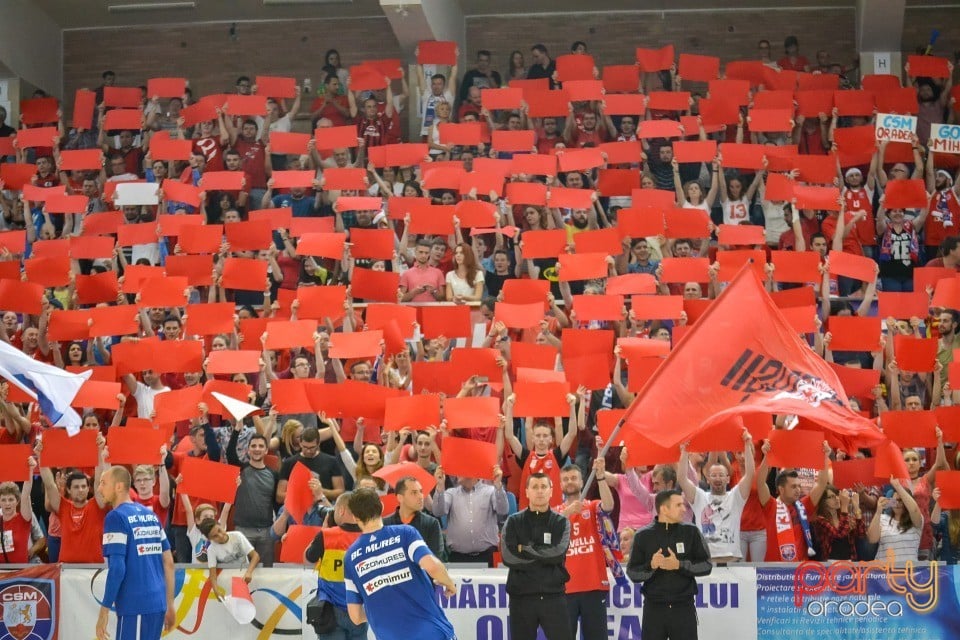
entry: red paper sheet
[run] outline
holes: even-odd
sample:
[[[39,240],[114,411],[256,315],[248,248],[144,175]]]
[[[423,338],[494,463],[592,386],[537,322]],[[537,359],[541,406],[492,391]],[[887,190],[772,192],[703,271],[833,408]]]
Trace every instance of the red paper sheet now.
[[[81,468],[91,468],[97,466],[99,455],[97,445],[97,437],[100,433],[95,430],[82,430],[74,436],[70,437],[65,429],[51,428],[43,431],[42,446],[39,463],[41,467],[56,468],[76,467]]]
[[[417,64],[423,65],[428,64],[436,64],[440,65],[453,66],[457,64],[457,43],[452,41],[420,41],[417,46]]]
[[[420,394],[387,399],[385,408],[384,429],[388,431],[399,431],[405,428],[420,429],[439,426],[441,420],[440,415],[440,399],[438,395],[428,394]]]
[[[833,335],[829,348],[834,351],[858,351],[871,352],[880,350],[879,342],[881,331],[881,322],[879,318],[875,317],[843,316],[830,316],[827,330]]]
[[[498,462],[496,445],[488,442],[452,436],[447,436],[442,440],[441,454],[442,465],[445,473],[451,476],[492,480],[494,476],[494,467]]]
[[[167,444],[165,431],[158,429],[112,428],[107,435],[107,447],[109,454],[108,461],[114,465],[137,465],[142,464],[157,465],[162,464],[160,453],[161,446]]]
[[[919,372],[932,372],[937,359],[938,343],[937,338],[917,338],[912,336],[894,335],[894,353],[897,364],[902,371]]]
[[[873,282],[877,276],[877,269],[876,264],[872,259],[843,252],[839,252],[831,250],[828,257],[829,263],[830,273],[848,277],[866,282]]]
[[[937,417],[933,411],[919,411],[891,410],[881,413],[879,424],[885,435],[902,448],[911,447],[918,447],[935,448],[937,444],[935,430],[937,426]]]
[[[234,503],[240,467],[210,461],[193,457],[185,457],[181,465],[182,481],[178,486],[178,491],[195,499],[205,499],[215,502]]]
[[[708,56],[689,54],[679,54],[678,74],[684,80],[706,82],[719,78],[720,58],[713,56]]]
[[[797,468],[822,469],[824,464],[824,456],[823,449],[824,433],[817,431],[795,430],[790,431],[782,430],[774,430],[770,432],[769,437],[771,448],[768,458],[768,462],[772,467],[785,468]]]

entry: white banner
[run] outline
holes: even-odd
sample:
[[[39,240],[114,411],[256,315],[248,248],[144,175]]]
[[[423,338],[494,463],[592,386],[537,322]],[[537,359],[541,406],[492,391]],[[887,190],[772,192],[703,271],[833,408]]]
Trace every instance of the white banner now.
[[[753,639],[757,637],[756,592],[756,571],[749,567],[737,568],[715,568],[710,576],[698,580],[699,594],[696,599],[700,640]],[[441,604],[461,640],[507,640],[509,636],[508,628],[508,598],[505,587],[507,571],[503,569],[455,570],[450,572],[457,585],[457,595],[449,600],[441,597]],[[640,585],[631,583],[623,588],[614,586],[608,602],[608,637],[617,640],[641,640],[642,597]]]
[[[878,113],[876,116],[876,123],[875,127],[876,139],[880,141],[911,142],[912,136],[915,132],[917,127],[917,119],[915,116],[894,114],[882,114]]]
[[[955,154],[960,154],[960,125],[942,124],[931,124],[930,150],[935,152]]]
[[[208,638],[228,638],[232,640],[265,640],[276,638],[300,637],[302,612],[305,600],[302,596],[301,587],[304,570],[298,567],[262,569],[255,571],[250,590],[257,611],[253,623],[246,625],[238,624],[211,592],[207,583],[208,572],[204,569],[185,569],[177,567],[176,576],[176,629],[164,639],[197,640]],[[106,569],[72,569],[65,564],[61,576],[61,637],[71,640],[95,640],[95,628],[105,584]],[[223,570],[219,578],[219,585],[229,590],[232,577],[240,575],[240,570]],[[111,615],[110,632],[115,639],[115,616]]]
[[[179,640],[224,637],[233,640],[263,640],[296,637],[315,640],[317,636],[305,622],[306,604],[316,591],[316,572],[310,568],[280,567],[269,569],[258,569],[250,586],[257,613],[251,625],[239,625],[209,591],[206,570],[177,568],[176,589],[177,629],[163,638]],[[699,594],[696,600],[701,640],[753,639],[757,637],[756,571],[750,567],[716,568],[710,576],[699,580]],[[459,590],[452,599],[437,595],[460,640],[507,640],[509,635],[505,569],[480,569],[476,570],[450,570]],[[106,576],[105,569],[72,569],[65,565],[61,578],[61,632],[71,640],[95,640],[95,627]],[[611,589],[608,607],[608,637],[617,640],[640,640],[642,598],[640,586],[632,584]],[[221,586],[228,587],[238,570],[224,570],[219,579]]]

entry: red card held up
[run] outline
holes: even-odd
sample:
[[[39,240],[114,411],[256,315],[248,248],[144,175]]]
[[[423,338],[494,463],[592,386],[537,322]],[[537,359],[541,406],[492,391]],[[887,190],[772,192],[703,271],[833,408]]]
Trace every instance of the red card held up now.
[[[679,319],[684,309],[682,296],[665,295],[634,295],[631,299],[631,310],[638,319],[649,320],[672,320]]]
[[[167,98],[181,98],[184,94],[186,90],[186,80],[183,78],[166,77],[168,78],[150,78],[147,82],[147,96],[149,100],[154,97]]]
[[[506,186],[506,198],[511,205],[525,205],[542,206],[546,204],[547,192],[547,187],[543,183],[535,182],[509,182]],[[4,165],[0,165],[0,170]]]
[[[627,115],[640,116],[646,111],[646,100],[645,96],[637,94],[627,94],[623,95],[613,94],[608,94],[604,97],[605,111],[606,115]]]
[[[706,82],[719,78],[720,58],[713,56],[707,56],[691,54],[679,54],[678,74],[684,80]]]
[[[874,282],[877,276],[877,270],[876,263],[872,260],[868,258],[844,252],[840,252],[831,250],[828,257],[830,274],[844,276],[865,282]]]
[[[435,427],[440,424],[440,399],[438,395],[430,394],[419,394],[386,399],[384,429],[388,431],[398,431],[405,428],[420,429]]]
[[[702,141],[673,141],[674,156],[678,163],[701,162],[711,162],[717,155],[717,142],[712,140]]]
[[[665,226],[664,235],[668,238],[706,238],[710,236],[709,226],[710,222],[709,214],[701,209],[672,207],[664,212]]]
[[[603,67],[602,74],[602,80],[604,88],[607,92],[616,92],[631,93],[639,91],[639,70],[637,65],[607,65]]]
[[[899,334],[894,336],[894,354],[899,370],[913,372],[933,372],[936,361],[939,341],[935,338],[918,338]]]
[[[4,464],[0,466],[0,482],[23,482],[31,478],[31,471],[28,460],[33,454],[33,450],[30,445],[22,444],[2,444],[0,447],[0,459],[4,459]]]
[[[861,484],[869,486],[875,483],[875,460],[871,458],[856,458],[832,462],[833,480],[833,485],[840,489],[854,489],[855,485]]]
[[[239,372],[246,373],[259,371],[260,352],[249,350],[225,350],[210,351],[205,369],[208,374],[231,374]]]
[[[593,80],[595,65],[593,57],[589,55],[581,54],[565,54],[559,56],[555,59],[557,76],[557,80],[561,82],[584,80]]]
[[[774,430],[770,432],[769,437],[771,448],[768,458],[770,466],[781,468],[797,468],[820,469],[824,467],[824,455],[823,450],[824,432],[794,429],[790,431],[784,430]]]
[[[782,109],[758,109],[754,108],[749,111],[748,120],[748,126],[752,132],[788,132],[793,129],[792,110]]]
[[[943,509],[960,509],[960,471],[937,471],[935,477],[936,487],[940,490],[941,494],[938,504]]]
[[[178,486],[178,492],[188,495],[195,499],[203,498],[215,502],[234,503],[237,489],[237,482],[240,472],[240,466],[228,465],[193,457],[185,457],[180,468],[184,479]]]
[[[577,322],[602,321],[618,321],[623,319],[623,296],[617,295],[574,295],[573,300],[573,310],[576,314]]]
[[[313,335],[317,327],[317,320],[308,320],[284,321],[284,320],[268,322],[266,348],[271,350],[290,349],[298,347],[312,347],[314,343]]]
[[[569,415],[569,405],[566,399],[569,388],[569,384],[557,382],[543,383],[518,382],[514,386],[517,400],[514,410],[514,417],[536,417],[565,416]]]
[[[804,283],[817,282],[820,278],[819,270],[820,260],[819,254],[811,251],[798,252],[794,251],[775,251],[771,251],[771,261],[774,265],[774,280],[778,282]]]
[[[878,292],[879,306],[878,315],[883,318],[893,317],[899,319],[908,320],[913,317],[922,318],[926,317],[929,311],[929,298],[925,292],[921,291],[911,292]]]
[[[383,338],[383,331],[377,330],[360,333],[337,333],[330,337],[329,357],[345,358],[358,358],[373,357],[380,353],[380,343]]]
[[[238,258],[229,257],[224,260],[224,265],[221,282],[224,288],[252,291],[263,291],[267,282],[267,263],[258,259]]]
[[[111,428],[107,436],[107,447],[109,454],[108,461],[115,465],[136,465],[140,464],[157,465],[162,464],[160,453],[161,446],[166,444],[166,431],[158,429]]]
[[[498,130],[492,131],[492,135],[491,147],[499,152],[529,152],[535,145],[535,132],[531,130],[516,131]],[[549,174],[536,173],[532,175],[547,175]],[[555,164],[555,158],[551,158]]]
[[[328,317],[335,320],[343,316],[346,293],[346,286],[302,286],[297,289],[297,299],[300,304],[297,317],[305,319],[323,320]]]
[[[718,243],[722,245],[732,246],[753,245],[761,245],[765,244],[765,238],[764,227],[759,225],[747,225],[749,224],[735,225],[721,224],[719,228],[718,239]]]
[[[833,335],[829,347],[833,351],[857,351],[870,352],[880,350],[881,320],[877,317],[839,316],[830,316],[828,330]]]
[[[535,302],[523,304],[513,304],[501,302],[497,302],[495,306],[495,321],[502,321],[507,328],[518,329],[525,329],[538,326],[540,322],[544,317],[544,306],[542,302]]]
[[[673,120],[646,120],[641,122],[638,130],[637,137],[642,139],[659,138],[678,138],[683,136],[684,134],[679,123]]]
[[[928,197],[923,179],[895,179],[887,182],[884,192],[884,200],[883,204],[886,209],[923,208],[928,205]]]
[[[666,111],[685,112],[690,109],[690,100],[691,96],[690,92],[682,91],[654,91],[649,94],[646,105],[648,109],[658,111]],[[651,122],[672,122],[667,120],[656,120]]]
[[[389,486],[394,487],[397,481],[408,476],[413,476],[421,483],[424,494],[431,493],[436,486],[436,479],[432,474],[418,464],[411,462],[403,462],[395,464],[387,465],[373,473],[374,477],[383,479]]]
[[[908,68],[907,73],[910,77],[950,78],[950,64],[947,58],[938,57],[927,55],[909,55],[907,63]]]
[[[65,429],[51,428],[43,431],[42,447],[39,463],[41,467],[56,468],[64,468],[69,467],[88,468],[97,467],[99,455],[97,445],[97,437],[99,433],[97,430],[82,430],[74,436],[70,436]]]
[[[709,260],[706,258],[664,258],[661,263],[663,267],[661,282],[668,283],[707,282],[709,279]]]
[[[429,339],[442,336],[447,338],[468,337],[472,336],[472,327],[470,315],[470,308],[464,305],[445,306],[426,306],[420,308],[421,318],[421,329],[423,337]]]
[[[558,261],[559,281],[567,281],[586,280],[607,277],[608,267],[606,260],[607,256],[601,253],[587,253],[585,254],[561,254]]]
[[[296,79],[291,77],[256,76],[255,80],[256,90],[256,94],[274,98],[297,98],[298,90]]]
[[[351,285],[351,292],[354,299],[379,302],[396,303],[400,277],[399,273],[377,271],[368,269],[355,268]]]
[[[564,251],[567,243],[567,232],[562,229],[553,229],[551,230],[534,230],[525,232],[521,237],[521,249],[522,257],[526,259],[547,258],[555,258]]]
[[[752,169],[756,170],[761,169],[763,165],[763,160],[766,152],[764,145],[758,144],[738,143],[723,143],[718,147],[723,159],[724,168]]]
[[[230,95],[224,106],[224,111],[230,115],[239,116],[264,116],[267,112],[266,96],[260,95]]]
[[[457,43],[453,41],[420,41],[417,46],[417,64],[423,65],[430,64],[453,66],[457,64]]]
[[[311,470],[298,460],[294,465],[289,476],[284,503],[284,509],[292,518],[296,522],[302,522],[305,515],[313,504],[315,500],[309,486],[309,482],[313,477]]]
[[[611,295],[652,294],[656,293],[656,280],[653,275],[640,273],[634,274],[627,274],[611,277],[607,279],[606,294]]]
[[[512,110],[520,108],[523,97],[523,90],[519,88],[489,88],[481,90],[481,98],[482,106],[490,111],[502,109]]]
[[[674,62],[675,54],[673,44],[657,49],[636,48],[636,60],[639,64],[642,71],[646,73],[670,69]]]
[[[306,550],[321,531],[321,527],[310,526],[295,524],[289,527],[283,537],[280,555],[280,563],[301,564],[304,562],[304,554]]]
[[[498,462],[497,449],[495,444],[488,442],[453,436],[445,436],[442,441],[441,452],[444,472],[451,476],[492,480],[494,476],[494,467]]]
[[[885,435],[902,448],[915,447],[935,448],[937,444],[936,434],[937,420],[935,412],[930,410],[920,411],[890,410],[881,413],[879,425]]]
[[[202,402],[202,387],[196,385],[162,393],[155,396],[155,410],[156,414],[155,421],[160,424],[170,423],[195,418],[201,415],[198,405]]]

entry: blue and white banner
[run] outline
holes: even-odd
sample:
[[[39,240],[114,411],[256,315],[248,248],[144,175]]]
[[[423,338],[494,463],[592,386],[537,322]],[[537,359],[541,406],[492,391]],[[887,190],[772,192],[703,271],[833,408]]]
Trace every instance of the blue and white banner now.
[[[946,124],[931,124],[930,146],[930,150],[939,153],[960,154],[960,125]]]
[[[912,138],[916,131],[917,125],[917,120],[916,116],[893,114],[877,114],[875,127],[876,137],[877,141],[911,142]]]

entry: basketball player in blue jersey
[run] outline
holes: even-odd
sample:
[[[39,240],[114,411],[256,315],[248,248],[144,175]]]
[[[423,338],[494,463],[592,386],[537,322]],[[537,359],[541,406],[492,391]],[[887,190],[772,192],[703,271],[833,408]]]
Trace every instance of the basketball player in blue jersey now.
[[[111,640],[107,629],[110,609],[114,608],[118,616],[116,640],[159,640],[163,631],[171,629],[175,621],[174,598],[174,563],[169,544],[160,521],[152,510],[130,501],[131,475],[124,467],[114,466],[102,474],[99,485],[99,492],[112,507],[104,520],[103,551],[108,567],[105,592],[96,627],[97,640]]]
[[[358,625],[366,621],[378,640],[456,640],[454,629],[437,602],[433,583],[443,586],[447,596],[456,595],[455,584],[443,565],[431,552],[418,532],[409,525],[384,525],[381,519],[383,506],[376,492],[369,489],[358,489],[349,497],[348,507],[360,526],[362,534],[347,550],[344,563],[344,575],[348,613],[352,622]]]

